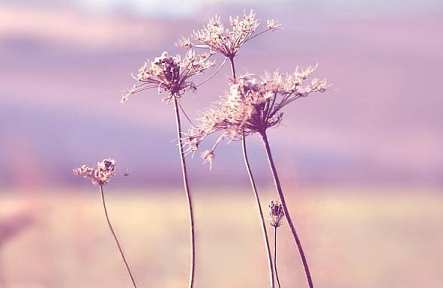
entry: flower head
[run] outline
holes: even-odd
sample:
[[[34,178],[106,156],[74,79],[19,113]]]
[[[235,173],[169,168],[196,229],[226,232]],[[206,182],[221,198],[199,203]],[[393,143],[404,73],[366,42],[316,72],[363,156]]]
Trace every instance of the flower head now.
[[[283,117],[282,109],[289,104],[300,98],[305,97],[315,92],[323,92],[327,89],[327,84],[326,80],[322,80],[314,79],[309,82],[307,80],[314,71],[316,67],[309,67],[305,69],[297,68],[293,74],[284,74],[277,72],[269,74],[260,79],[252,75],[244,75],[234,82],[230,84],[229,92],[211,109],[202,115],[198,125],[190,130],[184,139],[189,151],[196,151],[202,141],[210,135],[217,133],[221,134],[217,141],[219,142],[220,138],[227,138],[230,140],[238,140],[242,137],[255,133],[263,133],[269,128],[278,125],[281,121]]]
[[[122,97],[121,102],[126,102],[129,96],[148,89],[157,88],[159,92],[167,92],[168,96],[165,98],[169,101],[173,97],[179,97],[187,90],[195,90],[197,86],[191,79],[192,77],[201,73],[210,67],[214,64],[210,59],[211,55],[210,53],[200,54],[195,53],[193,50],[189,50],[183,58],[179,55],[174,56],[170,56],[167,52],[163,52],[160,57],[156,57],[153,61],[146,61],[142,67],[140,67],[134,78],[136,82],[130,90]]]
[[[228,28],[222,23],[221,18],[217,15],[211,18],[207,24],[202,29],[193,32],[192,39],[188,38],[183,38],[179,41],[179,45],[186,48],[194,47],[199,48],[204,48],[220,53],[229,58],[235,57],[239,50],[246,42],[265,32],[278,29],[281,25],[273,20],[268,20],[265,30],[257,31],[260,24],[256,18],[255,13],[251,10],[248,14],[246,13],[241,17],[230,17],[230,24]]]
[[[83,165],[79,168],[73,169],[73,174],[79,176],[86,177],[84,178],[89,178],[94,185],[103,185],[109,182],[112,177],[116,174],[116,160],[108,158],[100,162],[97,162],[96,168],[88,167],[87,165]]]
[[[269,206],[270,209],[271,225],[272,226],[276,228],[280,226],[281,225],[281,221],[284,215],[285,215],[282,204],[281,204],[278,202],[271,201],[270,205]]]

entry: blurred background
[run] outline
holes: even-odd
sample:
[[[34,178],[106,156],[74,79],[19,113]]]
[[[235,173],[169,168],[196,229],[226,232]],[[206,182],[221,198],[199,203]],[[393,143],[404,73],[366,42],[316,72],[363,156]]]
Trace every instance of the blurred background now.
[[[284,186],[310,261],[316,286],[333,288],[378,287],[443,287],[443,98],[439,86],[443,61],[443,2],[435,0],[386,1],[376,0],[333,1],[163,0],[0,0],[0,287],[129,287],[129,282],[105,224],[96,189],[85,180],[72,175],[71,170],[84,163],[92,165],[105,157],[116,158],[120,171],[129,173],[129,177],[117,177],[106,187],[112,217],[141,287],[184,287],[187,278],[188,256],[187,216],[176,151],[173,111],[154,90],[132,96],[127,104],[120,104],[120,97],[132,84],[131,75],[147,60],[166,50],[173,54],[183,52],[174,45],[181,36],[188,36],[216,13],[226,18],[254,9],[263,23],[272,17],[282,23],[283,30],[264,35],[247,44],[238,56],[238,72],[259,74],[277,69],[290,72],[298,65],[320,64],[315,76],[327,78],[333,85],[328,92],[303,99],[287,108],[283,124],[270,132],[271,143]],[[197,156],[189,161],[196,204],[199,243],[197,287],[267,287],[266,264],[255,207],[241,157],[240,144],[234,142],[218,148],[214,168],[210,171]],[[305,287],[304,274],[285,224],[280,233],[280,273],[284,287]],[[194,119],[225,91],[230,68],[226,65],[216,77],[194,94],[190,93],[183,100],[184,107]],[[265,203],[276,197],[261,144],[254,135],[249,138],[251,157]]]

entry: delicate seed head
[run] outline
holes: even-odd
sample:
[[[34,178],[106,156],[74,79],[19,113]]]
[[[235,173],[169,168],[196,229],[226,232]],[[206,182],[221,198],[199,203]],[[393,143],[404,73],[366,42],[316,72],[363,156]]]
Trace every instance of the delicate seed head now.
[[[266,30],[261,31],[257,31],[260,24],[256,17],[255,13],[251,9],[250,13],[246,13],[240,17],[229,17],[229,25],[225,26],[222,22],[220,17],[217,15],[209,19],[208,23],[201,29],[193,32],[192,39],[186,38],[182,38],[179,42],[182,47],[188,48],[193,47],[204,48],[221,54],[229,58],[235,57],[242,46],[250,40],[264,32],[268,31],[275,30],[280,26],[275,20],[268,20]]]
[[[146,61],[138,70],[137,74],[133,76],[136,82],[130,90],[122,97],[121,102],[127,102],[129,96],[148,89],[158,89],[159,93],[165,92],[168,94],[165,99],[169,101],[174,97],[181,97],[185,91],[190,90],[194,91],[197,86],[192,80],[193,77],[201,73],[212,66],[214,62],[210,61],[211,53],[196,54],[194,50],[190,50],[183,56],[178,55],[172,56],[165,51],[158,57],[151,61]]]
[[[89,167],[86,165],[81,165],[79,168],[73,169],[73,175],[81,176],[85,178],[89,178],[94,185],[103,185],[109,182],[112,177],[116,174],[116,160],[108,158],[96,163],[98,164],[95,168]]]
[[[308,68],[302,69],[297,67],[295,72],[291,74],[283,74],[279,72],[268,74],[261,78],[249,74],[241,76],[233,83],[230,85],[228,93],[211,109],[205,113],[200,119],[200,123],[189,132],[184,142],[194,151],[204,139],[208,136],[218,132],[221,133],[221,137],[231,140],[237,140],[244,136],[254,133],[260,133],[271,127],[278,125],[282,120],[283,115],[282,110],[284,107],[302,97],[306,97],[315,92],[324,92],[328,86],[327,81],[315,79],[305,84],[306,80],[314,71],[316,67],[310,66]]]

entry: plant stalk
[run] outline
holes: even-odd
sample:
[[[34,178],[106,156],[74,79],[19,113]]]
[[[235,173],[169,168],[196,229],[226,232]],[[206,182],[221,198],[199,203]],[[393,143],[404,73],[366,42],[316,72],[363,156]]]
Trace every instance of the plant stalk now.
[[[243,156],[245,165],[249,178],[252,190],[253,190],[259,212],[259,218],[260,216],[263,238],[265,244],[266,250],[268,257],[268,263],[271,287],[273,288],[275,287],[274,272],[272,260],[272,257],[267,230],[260,199],[250,165],[246,147],[246,138],[244,134],[242,137],[242,144]],[[236,71],[235,66],[234,57],[227,57],[230,61],[233,80],[236,81]]]
[[[247,153],[246,142],[246,138],[243,134],[242,140],[243,156],[246,169],[247,170],[252,189],[253,190],[257,206],[259,212],[259,216],[261,220],[262,235],[265,243],[266,251],[268,258],[268,264],[270,279],[271,287],[273,288],[275,287],[274,274],[274,269],[272,261],[272,256],[269,241],[267,230],[260,199],[255,182],[251,169],[249,162],[249,159]]]
[[[127,271],[129,275],[134,288],[137,288],[137,286],[134,278],[129,265],[117,236],[113,227],[110,220],[107,208],[104,194],[103,185],[100,185],[100,190],[102,201],[102,203],[107,223],[110,230],[112,234],[123,261]]]
[[[234,62],[234,58],[232,57],[227,58],[230,60],[231,68],[232,76],[233,74],[233,79],[236,80],[236,71]]]
[[[173,96],[174,102],[175,114],[177,130],[178,146],[178,151],[180,156],[182,173],[183,183],[184,189],[186,194],[189,212],[190,230],[191,251],[190,268],[190,272],[188,286],[189,288],[193,288],[194,284],[196,255],[196,247],[194,219],[193,205],[192,200],[192,195],[189,186],[188,174],[182,138],[182,130],[178,100],[176,96]]]
[[[277,226],[274,226],[274,267],[276,279],[277,283],[279,288],[281,288],[281,286],[278,273],[277,262]]]
[[[314,287],[310,271],[306,257],[299,237],[290,215],[286,202],[277,171],[274,162],[272,155],[271,150],[267,136],[265,130],[261,134],[262,138],[265,148],[269,164],[273,177],[275,186],[277,191],[285,213],[285,216],[287,220],[293,236],[301,258],[304,267],[305,273],[309,287],[312,288]]]

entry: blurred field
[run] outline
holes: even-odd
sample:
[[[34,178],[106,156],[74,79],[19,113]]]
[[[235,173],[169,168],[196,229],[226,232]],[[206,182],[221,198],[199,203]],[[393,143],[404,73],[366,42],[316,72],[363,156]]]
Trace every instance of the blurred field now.
[[[330,189],[304,189],[302,196],[292,190],[290,197],[291,207],[309,258],[317,287],[338,288],[422,288],[443,288],[443,195],[437,191],[424,190],[408,191],[390,189],[358,191],[348,188],[348,192]],[[34,223],[12,238],[0,243],[0,287],[61,287],[65,288],[92,287],[129,287],[130,283],[125,272],[106,226],[98,194],[88,190],[77,193],[73,191],[54,191],[50,193],[21,194],[13,192],[0,194],[0,222],[21,213],[31,213]],[[117,194],[114,188],[114,192],[107,195],[112,220],[135,272],[140,287],[159,287],[166,288],[185,287],[188,268],[188,231],[184,196],[177,191],[143,194],[134,191]],[[255,206],[248,190],[237,193],[195,191],[198,232],[198,267],[196,287],[205,288],[267,287],[266,263]],[[286,224],[280,231],[280,274],[284,287],[306,287],[301,266],[288,234]],[[266,202],[271,198],[265,194]]]

